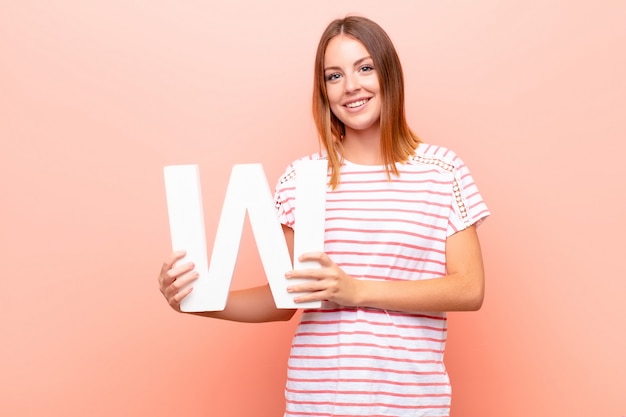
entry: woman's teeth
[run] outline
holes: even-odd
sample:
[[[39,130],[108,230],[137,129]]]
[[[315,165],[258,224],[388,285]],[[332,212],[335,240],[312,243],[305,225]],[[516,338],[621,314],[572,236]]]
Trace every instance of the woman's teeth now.
[[[351,108],[355,108],[363,105],[369,100],[363,99],[365,100],[361,100],[354,102],[346,104],[346,107]]]

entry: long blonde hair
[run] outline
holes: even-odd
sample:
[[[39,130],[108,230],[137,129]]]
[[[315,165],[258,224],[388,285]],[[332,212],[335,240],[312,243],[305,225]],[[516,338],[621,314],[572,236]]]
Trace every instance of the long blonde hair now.
[[[328,99],[324,74],[324,57],[328,43],[336,36],[343,34],[360,41],[367,50],[372,58],[379,79],[382,102],[380,122],[381,140],[381,152],[388,177],[399,174],[395,162],[405,162],[414,152],[420,142],[416,134],[412,132],[406,121],[404,103],[404,83],[402,67],[394,46],[386,32],[376,23],[364,17],[350,16],[343,19],[337,19],[331,22],[321,36],[316,53],[314,73],[314,85],[312,103],[313,116],[320,140],[327,152],[331,174],[330,185],[334,190],[340,182],[340,166],[342,162],[342,152],[341,139],[346,127],[331,111]]]

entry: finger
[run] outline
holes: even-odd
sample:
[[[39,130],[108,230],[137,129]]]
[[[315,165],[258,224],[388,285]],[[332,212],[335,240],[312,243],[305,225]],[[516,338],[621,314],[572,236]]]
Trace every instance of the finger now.
[[[195,266],[192,262],[188,262],[180,265],[177,265],[166,272],[166,275],[174,280],[178,278],[178,277],[191,271],[195,268]]]
[[[162,287],[168,286],[173,282],[177,280],[180,276],[193,270],[195,266],[193,263],[189,262],[184,264],[178,265],[172,268],[161,273],[160,277],[160,283]]]
[[[163,294],[169,299],[174,296],[180,292],[185,290],[189,285],[199,277],[199,273],[196,271],[191,271],[184,274],[178,276],[168,285],[163,287]]]
[[[320,266],[325,267],[331,267],[335,265],[331,258],[327,254],[323,252],[308,252],[302,254],[299,258],[300,262],[316,261]]]
[[[316,281],[312,281],[304,283],[299,283],[299,284],[287,287],[287,291],[290,293],[307,293],[318,292],[323,291],[327,289],[327,285],[325,285],[325,281],[318,280]]]
[[[328,296],[327,296],[325,291],[316,291],[318,292],[313,292],[296,296],[293,301],[296,303],[302,303],[316,301],[323,301],[328,299]]]
[[[305,252],[300,255],[298,259],[301,261],[319,261],[320,259],[324,254],[323,252]]]
[[[299,270],[294,270],[286,272],[285,277],[288,279],[298,278],[299,279],[305,279],[318,280],[326,278],[327,275],[325,271],[321,269],[301,269]]]
[[[179,292],[168,300],[169,305],[175,309],[179,311],[180,311],[180,304],[185,297],[190,293],[193,291],[193,287],[190,287],[180,292]]]
[[[165,272],[171,269],[174,265],[177,262],[185,256],[186,256],[186,251],[182,250],[180,251],[176,251],[170,254],[163,264],[161,270],[161,272]]]

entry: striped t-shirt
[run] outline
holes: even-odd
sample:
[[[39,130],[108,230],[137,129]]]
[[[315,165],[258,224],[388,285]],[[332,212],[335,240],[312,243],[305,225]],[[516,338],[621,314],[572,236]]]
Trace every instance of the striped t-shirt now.
[[[362,307],[344,307],[325,301],[321,308],[304,310],[294,338],[288,365],[285,417],[327,417],[366,416],[389,417],[448,416],[451,398],[450,384],[443,361],[447,330],[446,313],[419,312],[409,313]],[[435,278],[446,275],[445,245],[447,237],[483,220],[490,214],[466,166],[456,154],[443,147],[420,144],[414,156],[406,163],[397,165],[400,175],[389,180],[382,166],[358,165],[345,161],[341,168],[340,184],[335,190],[326,192],[325,252],[349,275],[358,279],[395,281]],[[292,163],[279,181],[275,196],[280,222],[296,230],[295,184],[297,180]],[[325,159],[324,154],[314,154],[307,159]]]

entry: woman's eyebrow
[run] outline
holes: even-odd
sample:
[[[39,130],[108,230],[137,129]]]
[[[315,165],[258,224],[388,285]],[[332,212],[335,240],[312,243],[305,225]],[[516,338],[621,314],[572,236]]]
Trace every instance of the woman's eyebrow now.
[[[372,58],[370,56],[366,56],[366,57],[361,58],[354,62],[353,66],[357,66],[361,64],[362,62]],[[332,66],[324,68],[324,71],[333,70],[340,70],[341,68],[337,66]]]

